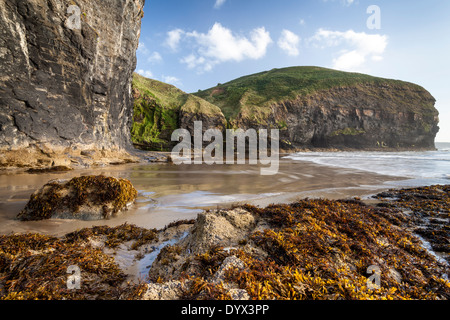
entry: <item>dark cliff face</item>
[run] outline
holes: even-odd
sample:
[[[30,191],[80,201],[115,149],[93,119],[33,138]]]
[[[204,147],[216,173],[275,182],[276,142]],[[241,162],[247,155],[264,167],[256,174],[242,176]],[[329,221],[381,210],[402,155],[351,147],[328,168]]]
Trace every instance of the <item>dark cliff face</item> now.
[[[390,86],[376,86],[372,84],[353,87],[329,89],[304,97],[273,105],[273,112],[270,116],[268,122],[274,124],[284,121],[286,128],[280,127],[280,137],[285,148],[291,147],[342,148],[367,149],[382,149],[386,148],[411,150],[418,149],[435,149],[434,139],[439,129],[438,124],[439,120],[437,111],[434,107],[435,100],[426,90],[413,90],[409,88]]]
[[[0,161],[3,166],[14,165],[13,156],[6,159],[5,155],[26,149],[51,155],[56,151],[71,154],[77,150],[122,150],[130,144],[130,129],[132,117],[132,97],[131,90],[132,74],[136,65],[136,51],[138,47],[144,0],[119,1],[115,0],[79,0],[74,2],[43,0],[0,0],[0,85],[0,148],[4,156]],[[19,165],[36,165],[32,157]],[[69,6],[75,4],[79,10],[68,12]],[[77,27],[77,17],[81,23]],[[42,165],[47,163],[41,158]]]

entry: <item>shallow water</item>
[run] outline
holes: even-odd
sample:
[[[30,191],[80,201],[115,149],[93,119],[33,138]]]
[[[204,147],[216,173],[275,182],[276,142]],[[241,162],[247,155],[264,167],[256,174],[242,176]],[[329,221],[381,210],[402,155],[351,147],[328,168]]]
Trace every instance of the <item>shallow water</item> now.
[[[137,279],[143,280],[145,281],[147,277],[148,279],[149,270],[163,248],[170,245],[172,246],[183,239],[187,236],[188,236],[188,232],[185,232],[181,237],[168,240],[164,242],[158,246],[150,253],[146,255],[142,259],[137,262],[137,276],[136,274]]]
[[[59,235],[84,227],[107,224],[113,226],[127,222],[150,228],[160,228],[175,220],[195,218],[203,209],[227,206],[237,203],[253,202],[263,205],[292,198],[301,193],[310,196],[334,195],[339,197],[354,193],[363,186],[364,190],[384,183],[387,177],[346,170],[330,168],[288,160],[281,160],[279,173],[274,176],[260,176],[259,166],[241,165],[217,165],[213,166],[203,165],[179,166],[163,164],[131,165],[75,171],[61,174],[0,174],[0,233],[31,231]],[[119,217],[108,220],[91,222],[55,219],[35,222],[21,222],[13,219],[23,208],[33,192],[52,179],[66,179],[85,174],[101,174],[130,179],[139,192],[137,202],[129,210]]]
[[[287,156],[288,158],[294,160],[311,162],[316,164],[342,168],[359,170],[391,176],[403,176],[415,180],[417,185],[438,184],[446,184],[450,183],[450,143],[436,143],[438,150],[434,151],[414,152],[303,152]]]
[[[0,234],[8,234],[14,232],[37,232],[60,236],[77,229],[99,225],[117,226],[126,222],[149,228],[162,228],[172,221],[195,218],[197,214],[208,208],[228,207],[234,204],[252,203],[256,205],[265,206],[271,203],[289,202],[298,198],[313,197],[325,197],[333,199],[367,195],[393,187],[414,185],[414,180],[388,175],[377,174],[352,168],[343,168],[320,165],[306,161],[289,159],[281,159],[279,173],[272,176],[261,176],[259,165],[189,165],[151,164],[133,164],[118,166],[74,171],[66,173],[43,174],[9,173],[0,174]],[[74,176],[100,174],[129,179],[139,192],[137,202],[119,217],[98,221],[80,221],[55,219],[33,222],[23,222],[15,220],[15,216],[24,208],[31,194],[50,180],[55,179],[70,179]]]

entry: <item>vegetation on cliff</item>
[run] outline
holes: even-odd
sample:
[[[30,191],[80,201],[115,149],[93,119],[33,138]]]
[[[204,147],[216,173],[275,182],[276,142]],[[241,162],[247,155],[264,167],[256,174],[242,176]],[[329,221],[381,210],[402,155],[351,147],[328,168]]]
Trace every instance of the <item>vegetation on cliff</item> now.
[[[424,105],[419,110],[415,107],[407,104],[403,99],[402,90],[416,91],[420,96],[429,94],[421,87],[411,83],[395,80],[385,79],[359,73],[352,73],[317,67],[288,67],[290,68],[277,69],[246,76],[237,79],[194,94],[220,107],[228,120],[233,119],[241,112],[252,114],[256,112],[265,113],[272,104],[288,100],[294,100],[299,96],[307,96],[325,90],[334,88],[357,87],[364,90],[364,86],[369,85],[391,87],[398,88],[398,94],[387,97],[393,100],[400,110],[409,111],[413,107],[415,112],[433,112],[435,107],[431,104]]]
[[[135,73],[133,78],[134,104],[134,110],[133,123],[131,131],[132,141],[135,145],[154,150],[169,150],[172,144],[171,135],[174,130],[194,125],[184,123],[184,117],[189,115],[202,116],[208,118],[213,117],[224,118],[219,108],[198,97],[188,94],[173,86],[156,80],[149,79]]]

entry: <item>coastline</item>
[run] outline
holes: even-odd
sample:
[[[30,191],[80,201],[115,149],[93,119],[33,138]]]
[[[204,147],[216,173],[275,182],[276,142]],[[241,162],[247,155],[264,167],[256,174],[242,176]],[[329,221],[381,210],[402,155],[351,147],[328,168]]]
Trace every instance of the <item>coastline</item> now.
[[[312,163],[280,159],[280,172],[275,176],[259,176],[259,166],[241,165],[228,166],[224,165],[182,165],[178,166],[164,163],[140,164],[131,164],[74,170],[66,172],[56,172],[33,174],[22,172],[0,174],[0,234],[7,234],[11,232],[37,232],[49,235],[58,236],[83,228],[102,225],[117,226],[126,222],[146,228],[162,228],[173,221],[183,219],[193,219],[204,210],[230,207],[241,204],[247,203],[259,206],[266,206],[273,203],[287,203],[306,197],[337,199],[355,196],[362,197],[395,187],[395,183],[405,178],[395,177],[353,170],[329,167]],[[113,219],[97,221],[82,221],[58,219],[24,222],[15,220],[15,216],[23,209],[33,192],[52,179],[70,179],[77,176],[98,174],[129,179],[138,191],[138,198],[135,204],[121,215]]]
[[[310,293],[295,289],[291,294],[300,299],[405,299],[446,299],[450,298],[448,278],[448,216],[426,216],[421,210],[441,196],[440,187],[433,187],[437,194],[425,195],[430,187],[406,192],[407,197],[420,196],[408,206],[418,205],[418,215],[397,202],[393,189],[399,190],[403,187],[413,187],[415,182],[405,177],[396,177],[281,158],[279,175],[272,177],[258,176],[259,166],[237,166],[177,165],[163,163],[145,164],[129,164],[65,172],[0,174],[0,213],[9,212],[0,216],[0,299],[133,299],[165,300],[184,299],[285,299],[284,293],[271,289],[264,294],[253,291],[259,280],[251,279],[249,288],[237,280],[256,271],[251,267],[263,258],[265,271],[291,244],[280,242],[284,249],[277,249],[271,235],[286,236],[290,231],[309,229],[316,235],[308,234],[307,239],[320,239],[331,231],[341,244],[322,242],[305,251],[313,265],[324,267],[319,256],[313,252],[341,252],[327,258],[337,269],[344,260],[349,267],[345,274],[359,290],[340,292],[341,278],[331,273],[321,274],[321,281],[334,281],[328,294]],[[24,222],[14,220],[15,215],[36,188],[51,179],[64,179],[87,174],[101,174],[130,179],[139,191],[138,201],[129,210],[116,218],[98,221],[83,221],[52,219],[46,221]],[[387,287],[380,292],[370,291],[364,284],[362,270],[375,263],[383,265],[384,271],[389,273],[388,286],[397,288],[396,294]],[[67,263],[78,265],[83,261],[89,282],[83,291],[66,291],[64,279],[68,276],[63,268]],[[59,274],[56,279],[46,278],[49,287],[36,293],[34,288],[41,281],[32,277],[22,278],[20,270]],[[411,284],[413,291],[397,283],[416,267],[411,261],[420,260],[420,275]],[[288,269],[266,275],[289,285],[293,279],[285,278]],[[302,215],[314,207],[320,213],[311,220],[303,220]],[[341,220],[334,222],[328,208],[341,212]],[[386,250],[393,249],[389,256],[401,255],[400,261],[383,258]],[[22,292],[10,287],[8,281],[24,283]],[[354,245],[341,251],[348,236]],[[369,261],[361,252],[376,252]],[[299,248],[311,246],[311,242],[293,245]],[[358,236],[351,231],[357,226],[362,228]],[[432,289],[421,286],[422,281],[432,284]],[[284,259],[297,259],[292,251]],[[371,231],[374,227],[380,235],[373,238]],[[351,225],[347,235],[339,232]],[[238,274],[231,278],[229,272],[236,269]],[[449,210],[446,200],[440,210]],[[298,205],[303,208],[299,217],[296,212]],[[291,219],[301,219],[290,227]],[[103,262],[99,266],[91,257]],[[279,260],[277,268],[285,268]],[[346,221],[346,214],[354,221]],[[435,247],[443,252],[436,254]]]
[[[376,199],[361,201],[357,198],[343,200],[303,199],[293,203],[256,207],[248,204],[227,209],[205,210],[194,220],[182,220],[168,225],[162,229],[145,229],[128,223],[115,227],[100,226],[78,230],[58,238],[37,234],[0,236],[0,299],[86,299],[131,300],[226,299],[238,300],[259,299],[364,299],[450,299],[448,240],[448,196],[450,185],[411,189],[397,189],[378,193]],[[64,268],[68,264],[82,265],[83,287],[76,291],[65,288],[67,275]],[[380,288],[375,290],[367,284],[365,270],[372,265],[381,268],[383,276]],[[423,224],[431,219],[438,223],[423,229]],[[436,255],[433,248],[441,248],[447,256]],[[399,202],[403,195],[409,201],[413,197],[415,201]],[[415,233],[421,231],[420,236],[428,237],[429,243]],[[320,289],[323,283],[328,283],[327,289]],[[43,275],[35,279],[31,274]]]

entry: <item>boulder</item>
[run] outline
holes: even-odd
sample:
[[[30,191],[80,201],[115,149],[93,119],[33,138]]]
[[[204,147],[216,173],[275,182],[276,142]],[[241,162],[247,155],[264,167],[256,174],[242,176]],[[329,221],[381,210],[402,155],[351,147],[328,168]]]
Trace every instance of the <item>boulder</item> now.
[[[70,180],[52,180],[31,195],[30,199],[26,206],[19,214],[17,218],[24,221],[42,220],[52,218],[94,220],[105,219],[115,215],[124,210],[136,200],[137,192],[129,180],[117,178],[101,176],[83,176],[74,178]]]
[[[224,210],[205,212],[199,214],[191,235],[190,235],[183,241],[187,243],[187,248],[196,253],[200,253],[206,251],[210,248],[216,246],[230,246],[236,243],[239,239],[243,239],[256,225],[256,220],[254,215],[240,208],[236,208],[233,210]]]

